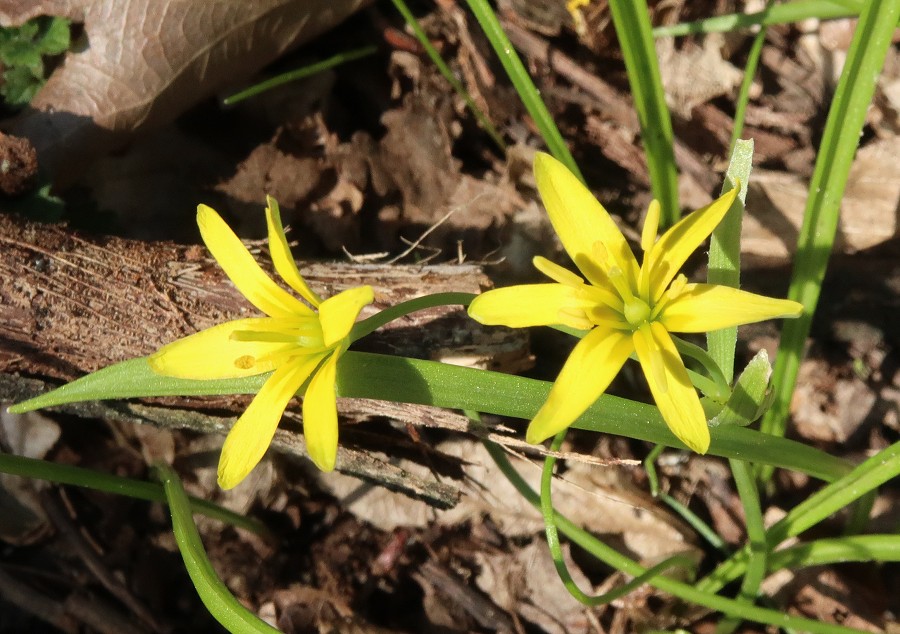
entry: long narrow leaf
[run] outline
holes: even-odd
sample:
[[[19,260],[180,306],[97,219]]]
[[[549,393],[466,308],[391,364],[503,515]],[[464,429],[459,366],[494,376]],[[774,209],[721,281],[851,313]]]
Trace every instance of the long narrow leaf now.
[[[530,420],[545,401],[551,387],[551,382],[428,361],[351,351],[342,356],[338,369],[338,391],[341,396],[396,401],[478,411]],[[70,402],[100,399],[180,395],[190,396],[256,393],[268,375],[228,380],[196,381],[163,377],[153,373],[145,357],[116,364],[10,408],[13,414]],[[847,462],[800,443],[780,438],[764,436],[751,429],[733,426],[720,426],[713,431],[710,453],[799,471],[830,481],[851,470]],[[577,428],[621,435],[675,447],[684,447],[668,428],[655,407],[604,394],[573,426]]]
[[[22,456],[0,453],[0,472],[19,476],[86,488],[153,502],[166,502],[166,497],[162,486],[157,483],[123,477],[71,465],[64,465]],[[202,499],[190,497],[189,501],[194,512],[260,534],[267,534],[267,529],[256,521]]]
[[[741,183],[740,192],[723,220],[712,233],[708,259],[708,283],[740,288],[740,241],[743,215],[748,183],[752,169],[753,141],[738,141],[735,145],[721,193],[726,193],[732,189],[734,181]],[[715,330],[707,334],[707,342],[709,353],[721,370],[727,383],[731,383],[734,376],[734,363],[737,334],[737,327]]]
[[[506,153],[506,145],[501,135],[486,115],[477,105],[461,82],[456,78],[439,53],[431,43],[426,34],[408,7],[404,0],[392,0],[395,7],[401,14],[409,27],[410,27],[431,60],[458,95],[462,98],[481,126],[502,152]]]
[[[231,593],[216,573],[207,556],[192,516],[191,509],[187,496],[177,475],[171,468],[165,465],[156,466],[164,487],[172,518],[173,529],[179,549],[189,575],[202,601],[214,618],[233,634],[276,634],[280,632],[260,619],[244,607]]]
[[[785,322],[773,377],[773,386],[776,395],[773,406],[763,418],[761,429],[770,434],[783,435],[803,349],[817,303],[829,257],[833,249],[841,202],[868,108],[900,14],[900,3],[896,0],[870,0],[862,14],[854,36],[828,117],[811,183],[788,297],[803,304],[804,312],[799,318]]]
[[[611,14],[622,50],[629,82],[638,116],[654,196],[661,204],[661,229],[673,225],[680,215],[677,171],[674,154],[672,125],[666,101],[653,39],[646,0],[609,0]]]
[[[798,0],[773,5],[761,11],[750,14],[733,14],[712,17],[694,22],[657,27],[653,32],[654,37],[666,37],[719,32],[728,32],[740,29],[750,28],[757,25],[772,25],[797,22],[811,18],[826,19],[847,17],[860,14],[863,4],[862,0]]]
[[[498,19],[486,0],[466,0],[469,6],[486,35],[519,95],[520,98],[534,121],[552,155],[566,165],[569,170],[584,182],[583,177],[544,102],[512,45],[499,23]]]

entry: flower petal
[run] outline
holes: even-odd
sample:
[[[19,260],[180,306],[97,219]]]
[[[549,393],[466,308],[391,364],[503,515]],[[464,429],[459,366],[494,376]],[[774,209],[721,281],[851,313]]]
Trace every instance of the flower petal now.
[[[563,324],[578,329],[589,329],[592,324],[579,306],[579,289],[564,284],[548,283],[510,286],[488,291],[479,295],[473,300],[468,309],[469,316],[484,325],[501,325],[514,328]]]
[[[312,378],[304,396],[303,407],[303,425],[308,455],[321,471],[330,471],[334,469],[338,443],[338,420],[336,406],[336,389],[335,385],[337,361],[342,350],[338,349],[326,360]]]
[[[568,427],[596,401],[619,371],[633,349],[631,334],[598,326],[579,341],[568,358],[554,384],[546,401],[528,427],[525,439],[530,443],[538,443]]]
[[[771,319],[799,316],[803,309],[802,305],[792,300],[772,298],[720,285],[700,284],[688,284],[681,293],[665,305],[658,319],[670,332],[699,333]]]
[[[374,292],[371,286],[361,286],[348,289],[324,301],[319,307],[319,317],[322,328],[324,344],[329,347],[347,336],[352,328],[362,308],[374,300]]]
[[[537,152],[534,161],[534,172],[537,186],[553,226],[568,254],[589,281],[597,286],[608,286],[608,282],[598,270],[606,273],[614,264],[628,275],[635,275],[638,269],[636,260],[624,237],[607,211],[586,187],[560,162],[548,154]],[[607,257],[598,259],[595,255],[595,245],[600,242]]]
[[[660,323],[654,322],[634,332],[633,337],[634,347],[656,404],[669,428],[684,444],[697,453],[706,453],[710,443],[710,434],[705,415],[696,390],[691,383],[684,365],[669,334]]]
[[[230,321],[201,331],[168,344],[149,357],[150,367],[159,374],[172,377],[200,380],[205,380],[251,376],[273,370],[275,365],[262,359],[297,346],[282,342],[240,341],[233,338],[232,334],[238,331],[266,330],[274,320],[270,318],[249,318]]]
[[[255,306],[268,315],[274,317],[286,317],[299,314],[311,314],[312,310],[279,286],[263,271],[240,240],[216,212],[206,205],[198,205],[197,221],[205,244],[222,269],[241,293]]]
[[[242,416],[238,420],[229,432],[223,445],[218,468],[218,483],[224,489],[229,489],[241,482],[260,461],[268,448],[279,422],[288,403],[323,357],[319,355],[305,358],[281,366],[268,379]]]
[[[304,299],[317,308],[322,300],[308,285],[300,273],[289,247],[280,217],[280,209],[276,200],[272,196],[267,196],[267,206],[266,213],[268,233],[268,240],[270,253],[275,269],[284,281]]]
[[[644,257],[642,275],[650,275],[649,284],[650,299],[654,302],[658,300],[692,253],[706,240],[725,215],[736,198],[739,188],[734,188],[707,206],[689,214],[664,233]]]

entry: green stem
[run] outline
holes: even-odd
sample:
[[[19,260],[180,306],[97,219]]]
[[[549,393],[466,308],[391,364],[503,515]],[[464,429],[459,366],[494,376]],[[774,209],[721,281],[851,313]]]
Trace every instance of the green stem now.
[[[860,630],[788,615],[783,612],[743,604],[714,594],[698,591],[694,587],[663,576],[656,576],[649,580],[649,584],[683,600],[743,619],[785,628],[795,628],[815,634],[861,634]],[[640,576],[649,572],[644,567],[610,547],[560,514],[554,513],[556,523],[560,531],[572,541],[597,559],[631,576]],[[499,446],[485,441],[485,446],[502,472],[525,499],[537,509],[541,508],[541,497],[529,486],[510,462]]]
[[[696,562],[689,555],[677,554],[650,568],[643,574],[608,592],[594,596],[587,595],[577,585],[570,575],[563,556],[556,521],[557,517],[552,504],[551,490],[553,467],[556,461],[555,456],[549,455],[545,458],[541,482],[541,512],[544,520],[547,542],[554,564],[563,583],[572,596],[585,605],[596,606],[611,602],[633,591],[645,583],[649,583],[653,578],[674,567],[685,567],[696,568]],[[566,433],[562,431],[556,436],[551,444],[551,451],[559,451]]]
[[[176,473],[169,466],[160,464],[155,467],[163,486],[171,514],[173,531],[187,571],[202,601],[214,618],[233,634],[277,634],[279,631],[264,622],[242,605],[231,593],[218,576],[207,556],[191,513],[191,507],[187,496]]]
[[[851,165],[874,92],[900,13],[900,3],[896,0],[869,0],[862,12],[829,113],[810,186],[788,298],[798,301],[804,305],[804,312],[798,319],[788,320],[784,325],[772,381],[776,396],[772,407],[763,418],[761,428],[762,432],[780,436],[785,432],[791,397],[796,383],[801,357],[819,297],[825,272],[834,244],[841,204]],[[765,481],[771,477],[771,469],[763,469],[761,476]]]
[[[455,76],[432,44],[417,20],[403,0],[392,0],[395,7],[401,14],[428,55],[431,60],[458,95],[462,98],[481,126],[488,134],[501,151],[505,153],[507,149],[502,137],[493,124],[476,104],[466,89]]]
[[[389,307],[354,325],[349,335],[350,342],[354,342],[370,334],[379,328],[392,321],[414,312],[436,307],[458,305],[467,307],[476,296],[470,293],[448,292],[427,295],[400,303]]]
[[[154,502],[166,502],[166,496],[162,486],[156,483],[127,478],[69,465],[63,465],[16,455],[0,453],[0,472],[29,478],[49,481],[61,484],[78,486],[108,493]],[[254,519],[243,516],[199,498],[189,497],[193,511],[234,526],[239,527],[260,535],[268,535],[268,531],[264,525]]]
[[[748,554],[747,568],[738,595],[738,600],[750,606],[754,603],[767,570],[768,548],[767,537],[756,483],[749,465],[743,461],[729,460],[744,511],[748,540]],[[731,634],[740,624],[739,619],[729,618],[719,623],[715,634]]]

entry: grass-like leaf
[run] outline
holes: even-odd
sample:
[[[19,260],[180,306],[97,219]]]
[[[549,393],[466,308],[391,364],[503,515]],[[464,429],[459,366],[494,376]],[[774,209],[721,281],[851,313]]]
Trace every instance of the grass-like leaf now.
[[[350,351],[343,356],[338,366],[337,387],[340,396],[386,400],[484,412],[530,420],[546,400],[551,387],[550,382],[494,372],[402,357]],[[197,381],[164,377],[153,373],[145,357],[116,364],[37,397],[10,407],[9,411],[16,413],[77,401],[139,397],[183,395],[188,396],[256,393],[268,376],[262,375],[241,379]],[[830,481],[850,471],[849,463],[795,441],[762,435],[754,430],[733,426],[721,426],[714,430],[709,453],[800,471]],[[668,429],[656,407],[604,394],[573,426],[580,429],[621,435],[675,447],[684,447]]]
[[[761,11],[749,14],[732,14],[712,17],[693,22],[658,27],[653,30],[654,37],[666,37],[731,31],[750,28],[759,25],[772,25],[796,22],[811,18],[826,19],[840,18],[858,15],[863,7],[863,0],[794,0],[796,1],[774,4]]]
[[[270,626],[248,610],[234,597],[215,572],[207,556],[192,516],[191,507],[187,496],[176,473],[166,465],[157,465],[156,468],[164,488],[171,514],[174,534],[188,573],[202,601],[214,618],[233,634],[277,634],[278,630]]]
[[[634,102],[637,111],[654,197],[661,203],[660,229],[674,225],[680,214],[677,171],[674,155],[672,124],[665,98],[652,32],[646,0],[609,0],[609,6],[623,55]]]
[[[851,166],[879,75],[900,14],[900,3],[895,0],[870,0],[861,15],[829,113],[810,186],[788,297],[803,304],[805,311],[799,318],[786,321],[782,328],[782,336],[774,368],[773,385],[776,394],[773,406],[763,418],[761,429],[767,434],[784,435],[791,397],[795,386],[803,349],[817,303],[829,258],[833,249],[841,203]],[[771,470],[763,470],[762,477],[766,479],[771,476]]]

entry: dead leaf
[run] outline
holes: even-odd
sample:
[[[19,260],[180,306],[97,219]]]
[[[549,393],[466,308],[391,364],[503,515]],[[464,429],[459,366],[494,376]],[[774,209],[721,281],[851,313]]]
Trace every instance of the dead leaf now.
[[[897,172],[895,159],[900,153],[900,138],[894,137],[874,142],[859,150],[850,173],[842,205],[837,243],[838,252],[851,253],[875,246],[900,234],[896,211],[900,203],[900,176]],[[808,194],[808,185],[805,180],[788,173],[756,170],[750,180],[747,207],[742,236],[742,252],[784,262],[794,254]]]
[[[157,128],[216,91],[245,80],[288,50],[333,27],[362,6],[367,0],[261,0],[253,3],[240,0],[43,0],[16,0],[0,4],[0,24],[12,27],[39,15],[58,15],[84,24],[83,43],[70,53],[33,100],[30,108],[10,126],[10,132],[29,139],[37,150],[40,167],[59,184],[71,181],[91,159],[119,145],[136,132]]]
[[[719,96],[730,94],[734,88],[740,84],[742,77],[742,72],[725,60],[722,53],[722,35],[709,35],[704,39],[702,47],[689,46],[684,50],[675,50],[672,40],[660,40],[657,44],[660,60],[660,70],[668,102],[673,109],[686,119],[690,119],[692,108]]]
[[[459,456],[464,462],[465,477],[459,488],[466,493],[456,507],[443,511],[438,511],[421,502],[340,474],[320,474],[320,481],[323,487],[341,500],[344,507],[358,517],[383,530],[392,530],[399,526],[422,527],[432,522],[453,526],[487,516],[507,537],[524,537],[540,533],[544,529],[541,516],[500,473],[480,441],[457,437],[438,444],[435,449],[444,454]],[[625,466],[599,466],[570,461],[565,477],[554,482],[554,506],[574,522],[593,533],[609,536],[642,562],[656,563],[677,552],[699,552],[686,538],[690,531],[684,524],[631,482],[630,469]],[[539,487],[540,469],[536,464],[513,458],[513,463],[533,488]],[[428,472],[423,466],[402,460],[397,463],[411,473]]]

